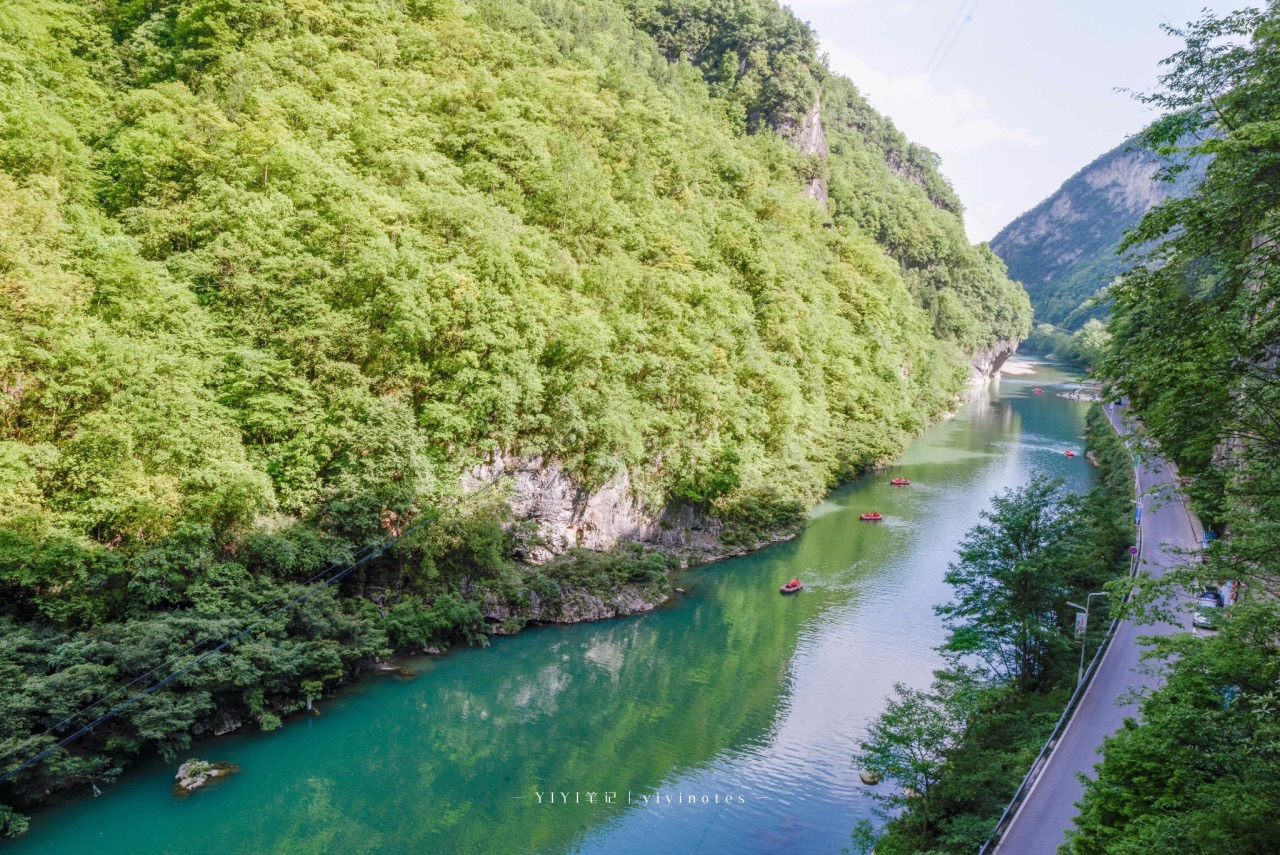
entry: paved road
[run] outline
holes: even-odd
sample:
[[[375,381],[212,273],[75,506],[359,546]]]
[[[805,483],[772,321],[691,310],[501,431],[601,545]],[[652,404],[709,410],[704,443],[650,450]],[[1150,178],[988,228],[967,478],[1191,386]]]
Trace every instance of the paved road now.
[[[1138,715],[1137,704],[1117,702],[1132,687],[1150,687],[1157,679],[1139,670],[1139,658],[1145,647],[1137,642],[1138,635],[1169,634],[1190,629],[1190,615],[1184,615],[1178,624],[1136,625],[1128,621],[1121,623],[1090,684],[1039,777],[1013,819],[995,851],[1001,855],[1052,855],[1063,841],[1078,811],[1074,804],[1083,796],[1083,785],[1076,776],[1082,772],[1092,776],[1103,739],[1121,728],[1124,718]],[[1141,532],[1143,566],[1155,575],[1184,560],[1174,550],[1198,547],[1203,530],[1179,496],[1173,494],[1173,474],[1167,462],[1152,458],[1141,465],[1138,474],[1139,491],[1144,503]],[[1106,409],[1109,419],[1123,434],[1122,411]]]

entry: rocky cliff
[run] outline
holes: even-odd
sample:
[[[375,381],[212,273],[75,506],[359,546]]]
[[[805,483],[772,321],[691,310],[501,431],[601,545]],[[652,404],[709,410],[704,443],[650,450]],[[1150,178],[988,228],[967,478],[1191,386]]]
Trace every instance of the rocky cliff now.
[[[1155,153],[1134,147],[1131,139],[1095,160],[1065,182],[1054,194],[1006,226],[990,243],[1007,264],[1010,277],[1023,283],[1031,298],[1037,320],[1075,329],[1091,318],[1106,315],[1106,307],[1083,305],[1127,267],[1128,261],[1116,254],[1125,231],[1138,223],[1144,213],[1170,196],[1183,193],[1203,176],[1203,163],[1196,163],[1173,183],[1158,180],[1157,175],[1164,163]]]
[[[506,478],[506,500],[516,518],[535,523],[539,542],[528,550],[528,557],[537,563],[576,547],[609,552],[628,540],[678,557],[683,564],[696,564],[746,552],[790,535],[779,533],[758,542],[727,547],[722,540],[724,522],[687,503],[677,502],[654,509],[639,499],[627,472],[622,472],[592,491],[571,477],[559,463],[536,456],[526,459],[501,454],[492,462],[476,467],[463,478],[462,489],[469,491],[495,479]]]
[[[969,387],[981,386],[993,379],[996,374],[1011,355],[1016,352],[1018,345],[1017,341],[1006,339],[1000,339],[989,347],[979,350],[974,356],[970,365]]]
[[[828,203],[828,190],[823,168],[829,155],[829,151],[822,119],[822,107],[820,97],[811,109],[796,124],[785,126],[782,130],[783,134],[803,153],[815,159],[808,183],[804,191],[805,195],[817,201],[825,208]]]

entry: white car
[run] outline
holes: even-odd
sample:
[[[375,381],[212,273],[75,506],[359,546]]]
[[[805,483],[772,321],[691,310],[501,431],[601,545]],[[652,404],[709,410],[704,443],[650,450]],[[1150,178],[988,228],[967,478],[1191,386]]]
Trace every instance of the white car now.
[[[1216,620],[1222,607],[1221,603],[1218,598],[1207,594],[1201,596],[1197,601],[1195,613],[1193,619],[1193,626],[1199,628],[1216,629]]]

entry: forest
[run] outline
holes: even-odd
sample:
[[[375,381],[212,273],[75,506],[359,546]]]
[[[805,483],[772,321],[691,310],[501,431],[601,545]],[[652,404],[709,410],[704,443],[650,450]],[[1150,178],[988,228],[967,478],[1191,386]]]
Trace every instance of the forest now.
[[[1088,784],[1070,848],[1074,853],[1259,853],[1275,851],[1280,819],[1280,798],[1274,785],[1280,766],[1280,737],[1274,712],[1280,664],[1280,563],[1280,435],[1275,417],[1280,396],[1276,375],[1280,345],[1280,235],[1275,210],[1280,191],[1280,143],[1275,120],[1280,107],[1280,3],[1219,17],[1208,14],[1185,28],[1171,29],[1185,44],[1170,60],[1160,88],[1144,98],[1164,116],[1144,134],[1144,144],[1160,152],[1211,159],[1203,180],[1190,195],[1158,205],[1126,238],[1127,248],[1148,247],[1142,260],[1114,288],[1113,338],[1099,368],[1142,414],[1150,439],[1177,465],[1197,513],[1216,537],[1206,548],[1206,565],[1192,554],[1182,569],[1146,583],[1134,610],[1155,617],[1178,608],[1180,591],[1201,590],[1207,580],[1238,579],[1244,594],[1210,633],[1167,635],[1152,654],[1165,671],[1165,683],[1143,700],[1141,722],[1132,722],[1106,742],[1096,781]]]
[[[484,605],[630,586],[663,594],[669,558],[637,549],[530,564],[531,534],[502,501],[502,485],[464,492],[465,475],[497,454],[557,461],[588,490],[623,471],[647,507],[686,502],[755,534],[788,526],[831,485],[897,454],[907,439],[954,406],[974,350],[1027,335],[1031,306],[995,255],[966,241],[959,203],[932,153],[911,143],[819,58],[814,32],[771,0],[678,3],[611,0],[254,0],[12,0],[0,6],[0,531],[0,752],[8,770],[39,754],[43,760],[0,782],[3,833],[22,833],[21,809],[51,794],[113,780],[134,757],[183,751],[194,735],[249,723],[264,729],[394,650],[485,639]],[[199,663],[67,747],[55,743],[132,693]],[[315,579],[360,558],[359,568],[290,609],[278,611]],[[829,151],[803,151],[796,134],[820,109]]]

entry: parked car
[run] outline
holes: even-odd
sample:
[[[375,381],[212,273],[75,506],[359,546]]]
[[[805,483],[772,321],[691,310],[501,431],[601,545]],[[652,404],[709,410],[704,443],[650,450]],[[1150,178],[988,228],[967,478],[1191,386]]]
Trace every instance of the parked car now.
[[[1215,586],[1208,586],[1200,596],[1200,599],[1211,598],[1216,602],[1219,607],[1224,605],[1222,594],[1219,588]]]
[[[1193,622],[1194,627],[1211,629],[1216,628],[1216,624],[1222,605],[1218,596],[1211,595],[1206,592],[1197,601]]]

